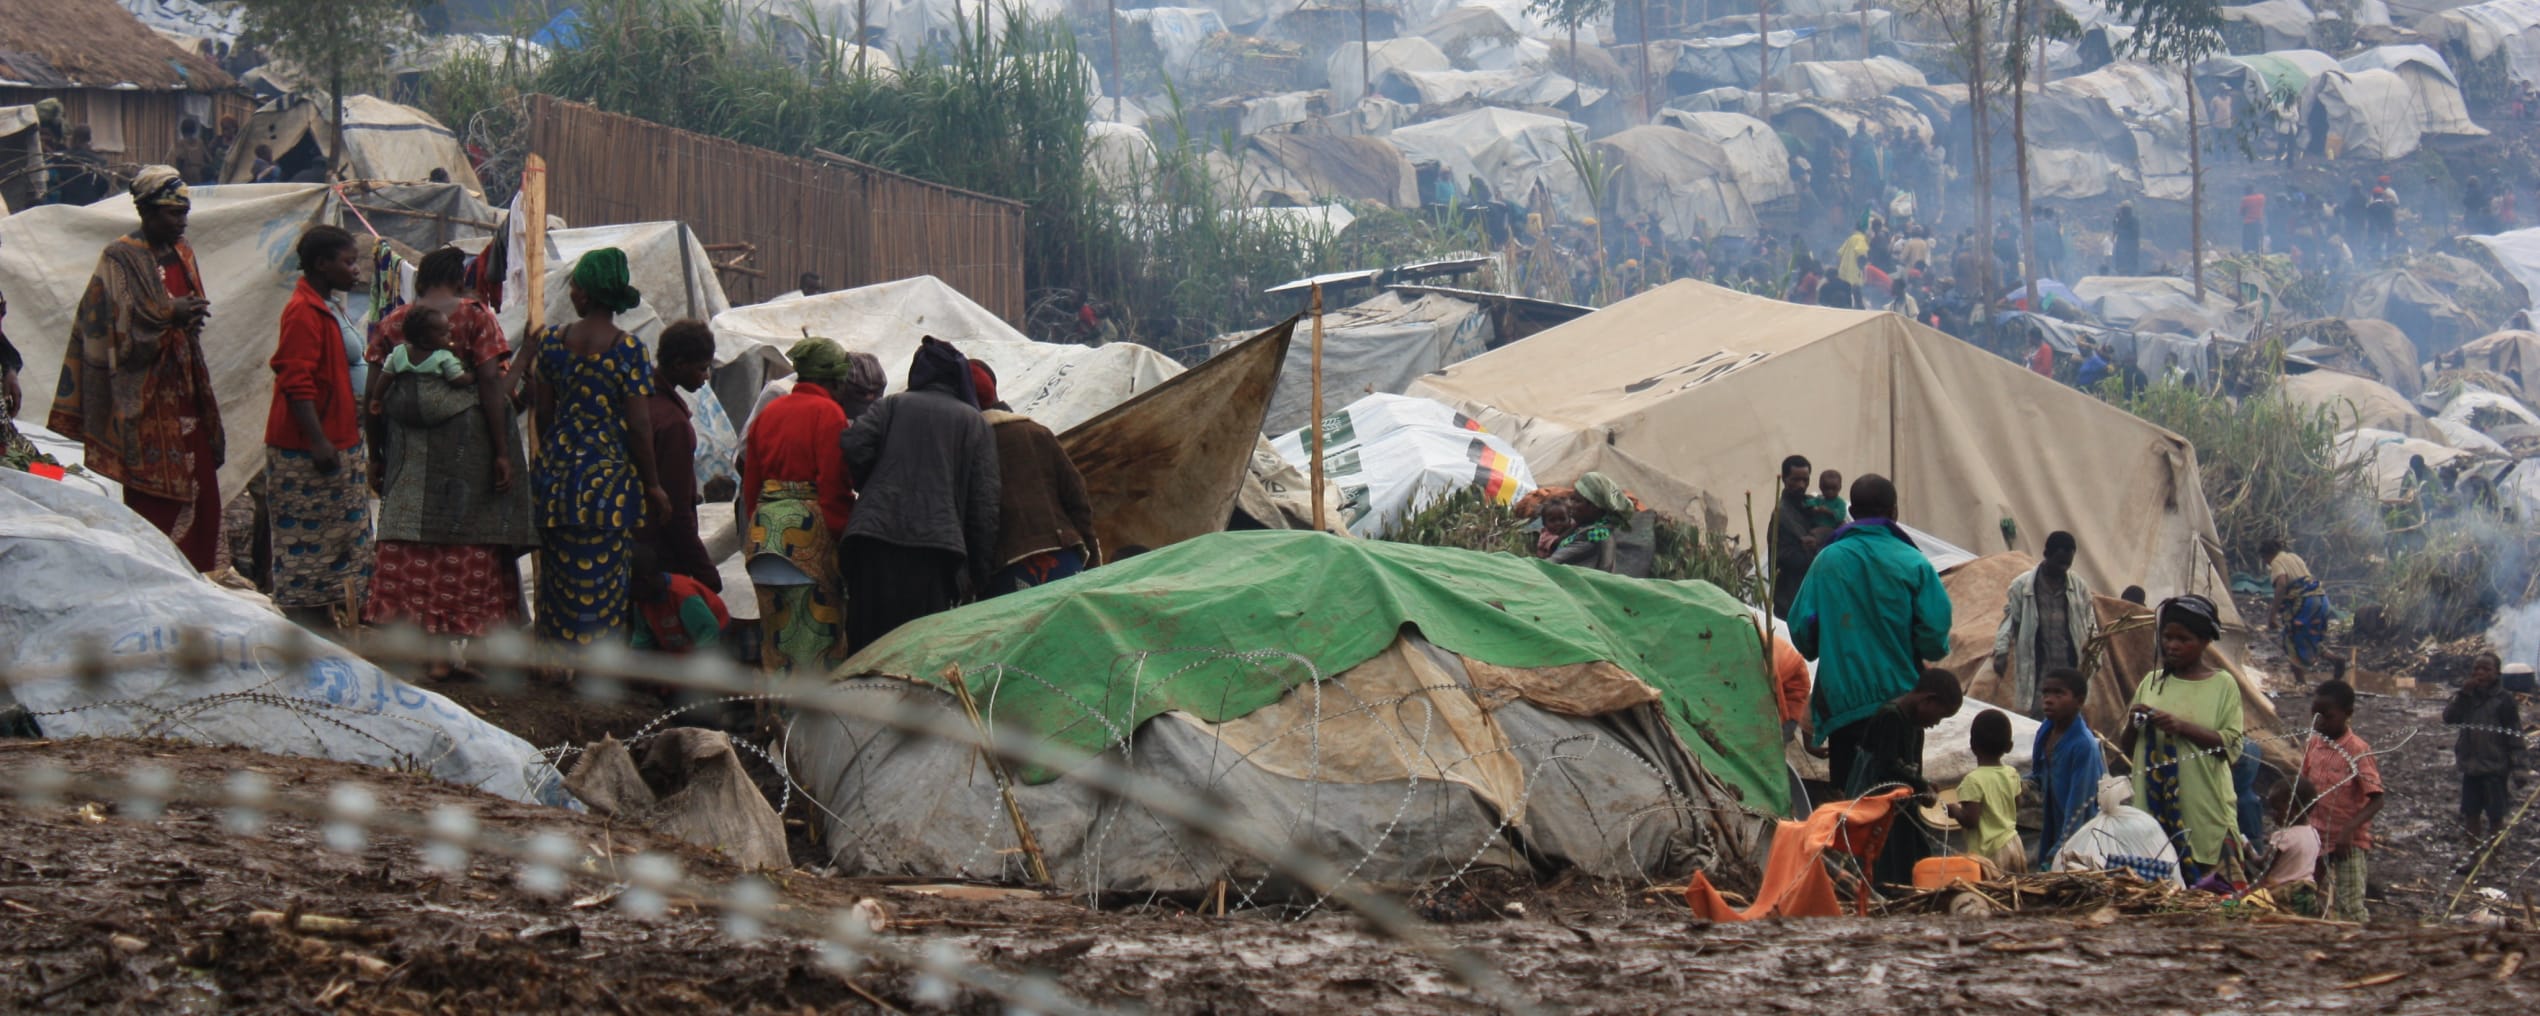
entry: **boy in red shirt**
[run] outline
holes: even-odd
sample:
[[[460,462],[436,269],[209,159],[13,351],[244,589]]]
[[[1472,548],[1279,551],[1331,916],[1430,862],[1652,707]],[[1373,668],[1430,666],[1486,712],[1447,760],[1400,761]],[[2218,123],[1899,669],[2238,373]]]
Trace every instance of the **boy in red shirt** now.
[[[2371,847],[2370,823],[2384,805],[2384,786],[2369,745],[2350,730],[2355,701],[2353,687],[2335,678],[2317,686],[2312,703],[2314,736],[2308,741],[2298,789],[2307,802],[2309,824],[2319,832],[2331,918],[2363,924],[2368,920],[2365,903],[2366,853]]]
[[[652,545],[640,544],[636,547],[631,587],[634,613],[643,622],[632,629],[631,648],[682,656],[698,648],[717,646],[731,618],[718,595],[693,577],[664,569],[658,550]]]

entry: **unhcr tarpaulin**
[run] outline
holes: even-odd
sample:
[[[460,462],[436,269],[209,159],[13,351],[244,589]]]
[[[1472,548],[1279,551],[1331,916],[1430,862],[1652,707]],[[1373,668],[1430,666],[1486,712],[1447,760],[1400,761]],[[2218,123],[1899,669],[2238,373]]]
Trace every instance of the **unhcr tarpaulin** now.
[[[2540,331],[2508,330],[2493,333],[2463,346],[2457,351],[2465,367],[2486,370],[2517,384],[2516,390],[2510,393],[2521,397],[2527,404],[2540,405]]]
[[[1491,316],[1470,301],[1442,295],[1414,295],[1388,291],[1325,315],[1322,360],[1326,407],[1336,407],[1370,393],[1399,394],[1420,375],[1485,352],[1493,343],[1495,330]],[[1310,417],[1313,359],[1310,343],[1294,343],[1285,359],[1263,428],[1268,433],[1280,433],[1304,426]],[[1247,333],[1219,338],[1214,344],[1219,354],[1251,338]]]
[[[260,445],[271,408],[273,373],[269,362],[276,343],[279,318],[298,280],[294,247],[302,230],[325,213],[330,193],[319,184],[210,187],[195,189],[188,231],[212,306],[203,341],[211,384],[219,400],[229,453],[220,471],[222,501],[238,494],[263,466]],[[48,205],[0,218],[0,290],[10,302],[6,332],[25,358],[23,417],[40,423],[49,411],[77,305],[107,243],[138,228],[131,199],[119,194],[91,206]]]
[[[1097,348],[1033,341],[932,275],[786,301],[741,307],[717,315],[710,324],[716,335],[718,364],[744,360],[755,347],[781,353],[807,334],[833,339],[850,351],[871,353],[880,360],[893,391],[904,387],[907,369],[922,338],[930,335],[951,343],[998,372],[1000,396],[1017,410],[1060,432],[1156,387],[1182,370],[1177,363],[1140,344],[1116,343]]]
[[[1852,476],[1877,472],[1899,483],[1906,521],[1978,554],[2004,550],[2006,521],[2017,531],[2010,548],[2036,553],[2052,530],[2072,531],[2084,547],[2081,572],[2099,587],[2143,586],[2157,596],[2190,591],[2226,599],[2219,548],[2192,446],[2174,434],[1973,346],[1891,314],[1800,306],[1681,280],[1421,379],[1408,391],[1453,405],[1510,441],[1543,483],[1565,483],[1590,470],[1605,471],[1656,508],[1697,518],[1736,519],[1748,495],[1769,509],[1779,460],[1792,452]]]
[[[2325,72],[2314,78],[2304,99],[2305,120],[2327,125],[2327,149],[2330,157],[2385,161],[2404,157],[2419,148],[2425,118],[2417,105],[2410,84],[2392,71],[2373,69],[2356,71],[2337,70]]]
[[[2376,497],[2385,500],[2399,499],[2406,494],[2412,459],[2421,458],[2429,467],[2438,468],[2466,453],[2438,442],[2412,437],[2393,431],[2374,428],[2357,428],[2339,435],[2335,448],[2340,463],[2364,463]]]
[[[2183,86],[2174,72],[2137,63],[2114,63],[2088,73],[2049,82],[2032,101],[2029,117],[2034,185],[2041,194],[2057,197],[2087,197],[2115,190],[2137,190],[2156,198],[2183,199],[2189,194]]]
[[[435,169],[446,173],[449,181],[480,195],[484,192],[469,159],[450,129],[423,111],[367,95],[351,95],[344,99],[345,172],[350,179],[390,182],[424,182]],[[295,96],[271,102],[249,117],[218,178],[227,183],[254,182],[254,147],[265,145],[278,161],[306,141],[323,158],[331,155],[332,128],[328,106],[321,100]]]
[[[846,663],[847,689],[953,711],[944,675],[957,665],[990,723],[1114,761],[1233,804],[1227,834],[1306,844],[1380,886],[1443,877],[1472,862],[1642,879],[1739,861],[1754,844],[1755,815],[1782,813],[1787,793],[1775,710],[1747,611],[1709,584],[1633,580],[1510,556],[1293,533],[1222,534],[910,624]],[[901,737],[870,725],[824,717],[796,720],[789,735],[788,768],[829,811],[824,841],[847,870],[931,875],[1007,873],[1019,864],[999,790],[966,744]],[[1263,866],[1160,824],[1140,810],[1055,772],[1027,771],[1014,796],[1060,885],[1076,890],[1197,891],[1222,878],[1260,887]]]
[[[1574,132],[1585,141],[1586,126],[1551,116],[1494,108],[1484,108],[1434,121],[1398,128],[1389,137],[1413,164],[1435,163],[1454,175],[1460,190],[1471,177],[1480,177],[1499,199],[1524,202],[1538,181],[1548,188],[1557,218],[1573,222],[1595,213],[1583,185],[1567,158],[1567,147]]]
[[[1396,100],[1426,107],[1443,107],[1467,100],[1513,107],[1552,107],[1569,101],[1574,94],[1581,105],[1592,105],[1607,95],[1607,89],[1581,84],[1559,73],[1519,69],[1487,71],[1392,71],[1377,80],[1378,92]]]
[[[1509,505],[1536,488],[1528,469],[1505,441],[1483,430],[1478,423],[1434,401],[1402,395],[1367,395],[1323,420],[1325,475],[1340,488],[1342,500],[1336,511],[1353,534],[1374,539],[1391,533],[1403,520],[1444,496],[1472,488],[1496,504]],[[1309,431],[1299,428],[1271,442],[1283,459],[1303,470],[1311,470],[1312,450]]]
[[[2257,37],[2258,53],[2298,49],[2308,45],[2310,29],[2318,17],[2311,8],[2300,0],[2260,0],[2256,3],[2221,7],[2217,12],[2226,24],[2247,24]]]
[[[1629,128],[1591,143],[1613,170],[1608,201],[1620,221],[1636,223],[1655,218],[1663,235],[1672,241],[1709,238],[1716,235],[1755,236],[1758,226],[1755,213],[1737,181],[1731,158],[1723,148],[1698,134],[1668,125],[1644,125]]]

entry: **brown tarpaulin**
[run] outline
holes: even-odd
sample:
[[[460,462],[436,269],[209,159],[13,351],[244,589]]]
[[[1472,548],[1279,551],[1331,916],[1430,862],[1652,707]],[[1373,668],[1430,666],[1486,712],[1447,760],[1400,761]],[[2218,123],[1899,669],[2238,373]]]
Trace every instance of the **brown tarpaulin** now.
[[[1060,442],[1084,478],[1102,547],[1108,552],[1134,545],[1156,548],[1224,529],[1235,506],[1298,318],[1293,318],[1063,433]]]

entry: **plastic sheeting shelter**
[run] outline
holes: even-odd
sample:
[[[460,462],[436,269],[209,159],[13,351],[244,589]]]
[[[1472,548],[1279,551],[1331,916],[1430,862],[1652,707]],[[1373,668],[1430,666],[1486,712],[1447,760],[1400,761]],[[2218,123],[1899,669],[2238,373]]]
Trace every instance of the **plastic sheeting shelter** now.
[[[2312,79],[2318,74],[2341,66],[2337,59],[2319,51],[2308,49],[2290,49],[2266,53],[2217,56],[2199,64],[2195,72],[2201,88],[2224,84],[2261,105],[2290,110],[2294,107]]]
[[[1787,805],[1776,712],[1747,610],[1708,584],[1636,580],[1507,556],[1297,533],[1222,533],[909,624],[844,664],[842,691],[959,713],[945,686],[955,666],[996,728],[1090,754],[1229,804],[1231,826],[1213,831],[1315,850],[1374,886],[1401,886],[1453,875],[1469,865],[1626,878],[1672,877],[1750,857],[1765,819]],[[858,873],[1001,879],[1025,870],[997,782],[969,744],[914,738],[851,719],[803,715],[790,723],[787,767],[822,807],[823,841],[842,870]],[[1197,892],[1226,879],[1238,898],[1293,898],[1260,861],[1183,831],[1055,771],[1023,769],[1012,796],[1064,891]],[[1611,617],[1667,617],[1668,624],[1613,625]]]
[[[2508,79],[2519,86],[2540,85],[2540,0],[2493,0],[2431,13],[2417,23],[2417,31],[2442,48],[2466,54],[2471,62],[2482,63],[2501,55]]]
[[[1442,295],[1385,291],[1357,304],[1326,313],[1324,321],[1323,374],[1327,411],[1368,394],[1400,394],[1423,374],[1486,352],[1496,339],[1493,317],[1473,302]],[[1312,354],[1310,343],[1296,343],[1285,359],[1263,428],[1266,433],[1281,433],[1305,426],[1311,414]],[[1223,353],[1251,336],[1245,332],[1213,341],[1213,353]]]
[[[2226,26],[2246,25],[2240,30],[2257,38],[2259,53],[2298,49],[2308,45],[2311,26],[2318,19],[2311,7],[2299,0],[2260,0],[2256,3],[2222,7],[2217,11]]]
[[[1592,105],[1608,94],[1606,89],[1585,85],[1557,73],[1519,69],[1483,71],[1391,71],[1376,80],[1379,95],[1398,101],[1428,108],[1448,107],[1467,100],[1494,106],[1550,108],[1571,101],[1574,96],[1581,106]]]
[[[1447,56],[1432,42],[1419,37],[1404,37],[1378,41],[1366,47],[1354,42],[1341,47],[1326,61],[1333,107],[1344,108],[1355,105],[1366,94],[1361,85],[1371,85],[1391,72],[1426,72],[1450,70],[1453,66]],[[1362,82],[1362,65],[1366,76]]]
[[[1523,202],[1539,181],[1549,190],[1557,218],[1575,222],[1595,213],[1582,183],[1566,158],[1567,148],[1574,133],[1585,136],[1586,126],[1556,117],[1497,108],[1486,108],[1394,130],[1389,137],[1413,164],[1436,163],[1462,183],[1478,175],[1498,198]]]
[[[344,99],[345,173],[352,179],[393,182],[424,182],[436,169],[473,193],[483,194],[483,187],[453,131],[423,111],[367,95],[352,95]],[[267,146],[277,161],[292,166],[291,152],[303,148],[321,162],[333,154],[331,115],[327,103],[296,95],[269,103],[248,118],[220,173],[222,182],[247,183],[254,179],[254,147]]]
[[[1252,135],[1245,143],[1243,169],[1256,205],[1264,195],[1276,195],[1294,205],[1306,206],[1337,198],[1371,202],[1397,208],[1416,208],[1420,202],[1416,171],[1400,150],[1380,138],[1345,135],[1294,133]]]
[[[2509,330],[2494,333],[2462,346],[2457,352],[2465,366],[2489,371],[2513,382],[2515,389],[2512,393],[2528,404],[2540,405],[2540,332]]]
[[[2358,428],[2339,435],[2336,446],[2337,459],[2343,463],[2364,462],[2375,496],[2385,500],[2397,499],[2405,495],[2411,458],[2421,457],[2429,467],[2438,468],[2466,453],[2438,442],[2412,437],[2393,431],[2374,428]]]
[[[2487,252],[2506,277],[2521,286],[2526,307],[2535,318],[2540,318],[2540,226],[2491,235],[2474,235],[2461,238],[2466,242],[2475,244]]]
[[[308,637],[278,612],[215,585],[196,572],[163,534],[115,500],[23,472],[0,469],[0,567],[11,579],[0,585],[0,616],[8,619],[9,638],[0,641],[0,670],[32,678],[0,690],[0,706],[23,705],[44,737],[158,737],[408,769],[517,801],[570,806],[559,777],[534,747],[439,695],[398,681],[350,652]],[[179,635],[188,630],[208,631],[210,651],[199,673],[179,662]],[[71,674],[85,645],[102,647],[109,675],[95,687]],[[295,670],[280,666],[293,644],[305,644],[308,661]]]
[[[1762,205],[1797,193],[1796,183],[1792,182],[1788,150],[1769,124],[1750,115],[1723,111],[1661,110],[1660,120],[1701,136],[1721,148],[1739,188],[1750,205]]]
[[[2138,63],[2114,63],[2085,74],[2051,81],[2032,100],[2028,118],[2033,186],[2037,194],[2055,198],[2082,198],[2132,189],[2154,198],[2184,199],[2189,193],[2183,90],[2176,73]]]
[[[1152,349],[1132,343],[1115,343],[1098,348],[1033,341],[932,275],[791,300],[741,307],[715,316],[709,324],[716,335],[718,364],[749,358],[758,347],[780,354],[808,333],[837,341],[849,351],[873,353],[882,365],[892,391],[904,389],[907,370],[922,337],[930,335],[948,342],[997,371],[1001,398],[1054,431],[1063,431],[1159,385],[1182,370],[1178,364]]]
[[[2342,429],[2365,428],[2387,431],[2422,440],[2443,441],[2440,432],[2400,393],[2374,380],[2333,370],[2316,370],[2284,376],[2279,389],[2295,404],[2330,409],[2337,413]]]
[[[2375,69],[2352,71],[2340,70],[2325,72],[2314,79],[2303,99],[2305,121],[2326,126],[2329,157],[2384,161],[2405,157],[2419,147],[2425,117],[2417,106],[2411,84],[2392,71]]]
[[[1889,95],[1901,88],[1928,84],[1924,74],[1911,65],[1892,57],[1879,56],[1864,60],[1834,60],[1803,62],[1793,65],[1786,77],[1798,93],[1825,102],[1860,102]]]
[[[673,221],[550,230],[548,236],[545,321],[559,324],[573,319],[569,281],[572,268],[584,253],[613,246],[626,254],[632,283],[643,296],[637,307],[615,316],[615,324],[650,346],[668,324],[679,319],[709,320],[731,307],[711,259],[691,230]],[[526,299],[508,295],[498,316],[508,335],[523,335],[527,318]],[[507,263],[514,267],[505,288],[507,294],[525,294],[525,257],[515,248]]]
[[[2488,132],[2474,124],[2466,107],[2459,80],[2443,57],[2428,46],[2412,44],[2374,47],[2344,58],[2338,65],[2349,72],[2376,69],[2392,71],[2407,82],[2420,114],[2424,133],[2481,135]]]
[[[1422,379],[1409,392],[1452,405],[1509,440],[1543,483],[1564,483],[1592,470],[1606,472],[1653,507],[1697,518],[1734,519],[1749,494],[1768,511],[1780,459],[1795,452],[1851,476],[1877,472],[1898,482],[1906,521],[1978,554],[2005,550],[2004,518],[2017,525],[2012,548],[2036,554],[2049,531],[2071,530],[2085,549],[2079,567],[2093,584],[2112,589],[2138,583],[2157,596],[2193,591],[2227,601],[2218,540],[2201,490],[2195,450],[2174,434],[1978,348],[1892,314],[1801,306],[1680,280]]]
[[[1342,493],[1336,511],[1352,534],[1380,539],[1410,516],[1442,497],[1471,488],[1498,505],[1508,506],[1537,488],[1523,461],[1502,439],[1483,430],[1477,422],[1431,400],[1399,395],[1369,395],[1326,417],[1323,423],[1326,476]],[[1281,457],[1301,470],[1311,470],[1310,432],[1301,428],[1282,435],[1271,443]]]
[[[1759,228],[1756,215],[1738,182],[1733,160],[1725,149],[1701,135],[1670,125],[1645,125],[1633,127],[1591,143],[1615,172],[1608,186],[1610,206],[1620,221],[1637,223],[1654,216],[1664,237],[1674,241],[1707,238],[1715,234],[1754,236]]]

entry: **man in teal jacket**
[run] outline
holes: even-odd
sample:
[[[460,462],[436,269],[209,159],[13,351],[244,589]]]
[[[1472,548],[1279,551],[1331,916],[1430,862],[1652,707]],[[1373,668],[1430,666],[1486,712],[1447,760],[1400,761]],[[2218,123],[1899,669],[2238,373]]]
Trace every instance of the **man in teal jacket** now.
[[[1871,473],[1857,478],[1851,491],[1853,521],[1839,529],[1818,553],[1791,608],[1789,622],[1793,645],[1818,664],[1811,708],[1815,744],[1825,746],[1832,780],[1840,786],[1850,775],[1864,722],[1884,703],[1915,688],[1923,661],[1937,661],[1947,654],[1953,609],[1937,572],[1897,522],[1897,491],[1886,478]]]

